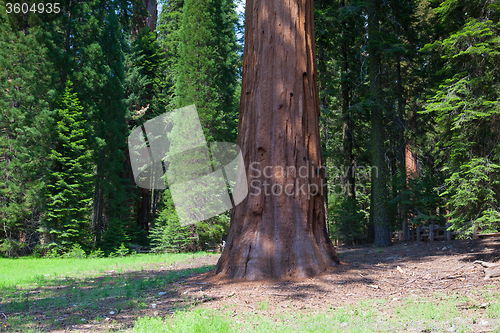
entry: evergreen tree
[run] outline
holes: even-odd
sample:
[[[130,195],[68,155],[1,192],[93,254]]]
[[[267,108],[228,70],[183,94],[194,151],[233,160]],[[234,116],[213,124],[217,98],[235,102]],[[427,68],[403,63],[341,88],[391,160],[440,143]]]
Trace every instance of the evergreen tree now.
[[[184,0],[170,0],[163,2],[162,9],[159,20],[158,29],[158,40],[165,58],[165,65],[163,68],[163,77],[162,98],[165,104],[169,106],[169,109],[175,109],[177,105],[175,98],[176,70],[177,64],[179,58],[180,38],[180,34],[182,19],[182,12],[184,4]]]
[[[235,117],[236,109],[234,97],[234,90],[236,86],[237,62],[237,44],[234,30],[238,19],[234,13],[234,4],[229,0],[214,1],[204,0],[198,1],[186,0],[183,9],[181,29],[179,33],[180,41],[179,57],[177,68],[176,90],[177,106],[180,107],[195,104],[208,141],[229,141],[235,137]]]
[[[348,243],[367,236],[363,234],[366,224],[362,211],[368,209],[365,203],[366,195],[362,189],[366,189],[366,180],[356,173],[356,165],[370,165],[369,158],[363,150],[368,137],[363,134],[367,116],[362,103],[364,97],[368,94],[367,90],[365,69],[362,67],[366,45],[366,35],[363,31],[365,24],[363,13],[364,5],[362,1],[317,1],[316,25],[318,64],[318,84],[320,92],[321,120],[323,131],[324,156],[327,161],[328,168],[329,188],[328,204],[332,221],[331,233],[336,238],[342,237]],[[332,135],[337,132],[341,135]]]
[[[20,14],[7,14],[5,8],[6,1],[0,1],[0,168],[0,251],[9,255],[25,253],[32,249],[39,240],[37,230],[41,214],[43,181],[43,176],[48,169],[47,160],[49,144],[48,140],[52,122],[51,99],[54,94],[51,88],[49,79],[52,69],[45,57],[46,48],[40,41],[43,36],[38,16],[27,17]]]
[[[154,226],[151,230],[151,240],[152,250],[156,252],[180,252],[185,251],[190,248],[192,249],[196,239],[195,235],[192,234],[192,226],[181,227],[179,220],[177,216],[172,198],[168,189],[167,189],[163,195],[163,206],[156,220]]]
[[[54,146],[49,156],[51,167],[46,180],[46,188],[47,206],[42,224],[42,231],[46,237],[45,241],[50,245],[56,245],[68,249],[75,244],[88,245],[91,228],[90,219],[91,186],[93,177],[92,170],[92,154],[87,139],[88,135],[86,124],[87,120],[83,116],[84,110],[72,88],[72,82],[68,81],[56,119],[57,121],[54,130],[56,134]]]
[[[100,148],[95,150],[96,168],[96,178],[94,198],[93,227],[99,244],[101,234],[113,223],[124,222],[128,226],[131,219],[126,203],[131,193],[125,189],[131,186],[126,184],[127,180],[124,176],[124,164],[127,134],[126,111],[124,81],[124,55],[122,49],[122,37],[118,18],[114,12],[115,7],[105,8],[107,14],[104,21],[105,25],[99,40],[99,45],[104,55],[103,61],[98,67],[99,73],[105,79],[101,88],[96,93],[96,111],[93,117],[96,135],[100,143]]]
[[[445,77],[429,100],[423,113],[432,114],[435,118],[435,123],[439,136],[440,159],[446,176],[444,191],[440,194],[447,199],[450,221],[454,224],[453,229],[461,231],[470,236],[477,226],[490,231],[500,229],[500,211],[497,204],[500,198],[499,176],[500,172],[500,132],[497,122],[500,112],[498,97],[500,93],[498,62],[500,58],[499,54],[500,26],[496,4],[489,4],[486,11],[480,3],[470,2],[462,4],[452,1],[443,1],[435,10],[444,29],[458,29],[448,33],[447,37],[426,46],[429,51],[436,50],[441,54],[444,64],[441,74]],[[448,25],[450,19],[464,22],[463,26]]]

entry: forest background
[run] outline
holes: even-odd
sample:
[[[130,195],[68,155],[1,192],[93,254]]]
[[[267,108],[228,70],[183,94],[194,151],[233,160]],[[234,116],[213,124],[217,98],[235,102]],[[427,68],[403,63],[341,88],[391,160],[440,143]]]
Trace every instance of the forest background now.
[[[26,1],[28,10],[23,13],[22,1],[0,2],[0,252],[4,256],[48,256],[89,254],[96,256],[123,254],[138,246],[159,252],[206,250],[219,243],[229,227],[229,212],[185,228],[180,226],[169,190],[148,190],[135,186],[126,139],[132,130],[150,119],[180,107],[195,104],[208,141],[236,142],[241,73],[244,20],[235,10],[240,3],[230,0],[179,0],[159,1],[161,9],[152,31],[147,23],[148,12],[142,0],[120,0],[60,1],[60,13],[40,12],[38,5],[48,1]],[[402,229],[407,239],[409,226],[452,223],[452,228],[468,238],[477,227],[482,232],[500,232],[500,118],[500,2],[489,0],[386,1],[372,0],[316,0],[315,5],[316,52],[321,111],[320,122],[324,163],[327,168],[327,224],[330,237],[347,243],[374,242],[382,246],[389,243],[375,240],[373,213],[374,200],[382,204],[388,232]],[[373,168],[381,178],[383,187],[375,192],[372,187]],[[374,150],[381,149],[385,155],[380,164],[374,163]],[[19,13],[7,9],[17,2]]]

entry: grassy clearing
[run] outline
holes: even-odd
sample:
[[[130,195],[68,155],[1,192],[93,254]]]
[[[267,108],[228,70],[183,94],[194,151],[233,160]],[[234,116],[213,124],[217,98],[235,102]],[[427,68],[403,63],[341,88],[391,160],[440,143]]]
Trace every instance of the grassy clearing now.
[[[96,325],[104,321],[108,324],[113,323],[113,315],[118,314],[123,310],[133,310],[138,312],[151,306],[158,292],[171,293],[172,283],[194,273],[205,272],[215,267],[211,265],[187,269],[151,270],[162,266],[166,268],[171,264],[212,254],[204,253],[194,254],[138,255],[129,257],[89,259],[1,259],[0,302],[0,331],[15,332],[44,332],[77,324],[88,323]],[[180,303],[179,308],[188,306],[190,302]]]
[[[162,270],[154,269],[210,254],[192,254],[144,255],[119,258],[85,259],[0,259],[1,276],[0,285],[0,332],[44,332],[66,328],[83,323],[115,331],[135,333],[150,332],[314,332],[403,332],[407,331],[430,332],[474,332],[478,331],[499,332],[500,312],[500,293],[494,285],[485,285],[481,290],[471,290],[465,294],[434,293],[430,298],[411,294],[402,299],[369,299],[360,301],[356,304],[324,309],[320,312],[311,312],[290,308],[279,314],[268,300],[259,301],[255,306],[255,311],[246,313],[236,312],[233,304],[229,303],[217,311],[197,306],[197,300],[176,293],[177,288],[174,282],[182,283],[183,277],[215,268],[209,265],[192,269]],[[159,291],[163,302],[170,297],[178,300],[168,304],[168,310],[151,307],[158,299]],[[123,313],[134,316],[129,322],[135,326],[127,331],[116,315]],[[156,316],[146,317],[155,311]]]
[[[163,318],[157,317],[138,318],[132,332],[137,333],[156,332],[160,333],[173,332],[255,332],[259,333],[270,332],[280,333],[297,332],[330,332],[334,331],[351,332],[404,332],[408,331],[427,332],[474,332],[479,331],[500,332],[500,292],[492,292],[486,288],[478,294],[489,300],[486,306],[482,304],[475,304],[475,300],[459,295],[434,294],[432,298],[420,298],[413,296],[400,300],[386,300],[382,299],[361,301],[354,305],[327,310],[322,313],[300,313],[288,311],[278,315],[269,316],[263,311],[261,313],[235,314],[231,311],[217,311],[205,309],[197,309],[190,311],[183,310],[170,317]],[[265,306],[259,305],[260,310],[265,310]]]
[[[23,287],[35,284],[42,284],[62,276],[74,277],[89,276],[97,276],[109,270],[114,270],[118,272],[122,272],[126,270],[139,270],[143,266],[150,264],[160,263],[164,265],[169,265],[175,263],[202,256],[213,255],[205,252],[197,253],[165,254],[140,254],[122,257],[84,259],[72,258],[54,258],[56,259],[27,257],[19,258],[0,258],[0,288],[5,287]]]

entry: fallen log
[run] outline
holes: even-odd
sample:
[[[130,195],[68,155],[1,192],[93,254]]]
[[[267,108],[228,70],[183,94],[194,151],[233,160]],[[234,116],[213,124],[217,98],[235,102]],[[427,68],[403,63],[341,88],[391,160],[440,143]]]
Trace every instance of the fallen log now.
[[[485,269],[484,268],[485,275],[484,280],[497,277],[500,277],[500,264],[491,263],[482,261],[475,261],[474,264],[478,264],[482,265]]]

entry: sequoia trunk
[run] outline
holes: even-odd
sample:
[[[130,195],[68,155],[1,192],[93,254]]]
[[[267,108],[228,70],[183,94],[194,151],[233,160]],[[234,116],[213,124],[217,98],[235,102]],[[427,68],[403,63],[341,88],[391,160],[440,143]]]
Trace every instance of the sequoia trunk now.
[[[252,280],[267,278],[310,277],[325,271],[328,267],[340,263],[326,231],[324,200],[324,189],[325,169],[322,164],[319,129],[319,100],[316,82],[316,66],[312,0],[271,1],[259,0],[247,0],[246,7],[245,42],[238,136],[237,143],[241,147],[247,173],[249,193],[246,199],[233,209],[227,243],[215,271],[222,277]]]

